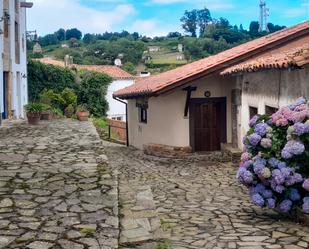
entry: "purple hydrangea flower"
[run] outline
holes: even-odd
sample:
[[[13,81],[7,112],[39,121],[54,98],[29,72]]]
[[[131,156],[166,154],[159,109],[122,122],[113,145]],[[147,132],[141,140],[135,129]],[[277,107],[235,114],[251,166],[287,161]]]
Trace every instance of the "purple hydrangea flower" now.
[[[284,167],[280,169],[281,172],[284,177],[285,178],[289,177],[291,175],[292,171],[292,169],[288,167]]]
[[[309,133],[309,124],[305,123],[301,123],[299,122],[295,124],[294,123],[294,128],[297,135],[300,136],[306,133]]]
[[[302,186],[305,190],[309,192],[309,178],[307,179],[305,179]]]
[[[249,192],[250,196],[251,196],[258,193],[261,194],[266,189],[264,185],[259,183],[260,184],[258,184],[255,186],[253,186],[249,188]]]
[[[280,203],[279,208],[282,212],[289,212],[291,209],[293,204],[291,200],[285,199],[287,200],[284,200]]]
[[[281,194],[285,189],[285,187],[281,185],[279,185],[276,183],[274,179],[272,179],[271,182],[271,188],[276,192]]]
[[[255,133],[251,134],[253,135],[248,136],[249,143],[254,146],[257,146],[261,140],[262,138],[261,136]]]
[[[293,111],[295,110],[295,108],[303,104],[307,104],[305,103],[307,102],[305,98],[301,97],[296,101],[296,102],[290,105],[288,105],[288,108]]]
[[[290,200],[294,201],[298,201],[302,198],[301,197],[298,190],[294,188],[291,188],[290,191],[289,196]]]
[[[299,141],[293,140],[287,142],[281,153],[282,158],[287,159],[289,159],[293,157],[294,156],[300,155],[304,153],[305,149],[305,147],[303,143]]]
[[[273,196],[273,192],[269,189],[267,189],[262,192],[262,196],[265,198],[271,198]]]
[[[277,168],[279,163],[281,162],[277,159],[273,157],[269,159],[268,162],[269,165],[274,168]]]
[[[280,185],[284,183],[285,179],[282,173],[279,169],[276,169],[272,171],[272,175],[273,179],[277,185]]]
[[[267,200],[267,206],[272,209],[275,208],[276,201],[274,200],[276,199],[270,198],[268,199]]]
[[[254,132],[260,136],[262,137],[266,135],[268,129],[268,125],[265,123],[258,123],[255,127]]]
[[[242,167],[238,170],[237,177],[238,181],[243,184],[251,184],[253,181],[253,176],[251,172],[247,170],[245,169],[247,168]]]
[[[251,196],[251,199],[254,204],[259,206],[262,207],[264,206],[265,202],[263,198],[260,194],[255,194]]]
[[[256,123],[258,119],[258,116],[256,115],[250,119],[249,124],[250,127],[253,127]]]
[[[309,212],[309,197],[305,197],[303,200],[303,203],[302,208],[304,212],[308,214]]]

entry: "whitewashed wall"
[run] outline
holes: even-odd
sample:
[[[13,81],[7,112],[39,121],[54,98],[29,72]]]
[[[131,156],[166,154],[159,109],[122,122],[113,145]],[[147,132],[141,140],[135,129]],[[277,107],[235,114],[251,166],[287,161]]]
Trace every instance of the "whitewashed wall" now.
[[[19,34],[20,42],[19,40],[20,50],[20,64],[16,64],[15,55],[15,29],[14,25],[15,21],[15,10],[14,1],[10,1],[10,16],[14,18],[14,20],[11,20],[10,31],[10,41],[11,51],[12,71],[12,108],[15,112],[15,118],[24,118],[24,105],[28,103],[27,82],[27,68],[26,45],[26,8],[20,8],[19,13],[19,20],[17,20],[19,24]]]
[[[248,121],[249,123],[249,106],[256,107],[258,110],[258,114],[265,114],[265,109],[266,105],[272,107],[279,108],[293,102],[302,96],[309,98],[309,66],[307,66],[303,69],[291,70],[270,70],[262,72],[248,73],[238,77],[238,85],[243,87],[242,94],[242,105],[239,109],[238,123],[240,128],[238,136],[238,141],[239,147],[242,147],[242,137],[245,135],[249,128]],[[247,87],[243,88],[246,82]]]
[[[0,56],[0,90],[0,115],[2,115],[4,103],[3,88],[3,58],[4,57]],[[0,37],[0,55],[4,54],[3,53],[3,47],[4,43],[3,38],[3,34],[1,34]],[[3,1],[1,0],[0,3],[0,8],[2,14],[3,11]],[[3,22],[0,22],[0,28],[3,32]]]
[[[184,86],[172,92],[155,97],[150,98],[148,102],[148,120],[147,124],[141,123],[139,121],[139,114],[135,99],[128,101],[129,125],[129,135],[130,145],[140,149],[142,149],[145,144],[153,143],[179,147],[186,147],[190,146],[190,140],[189,117],[184,117],[184,111],[186,100],[186,92],[182,90],[185,86]],[[231,90],[235,87],[236,78],[229,78],[229,79],[218,76],[212,77],[205,77],[189,84],[197,87],[197,91],[193,92],[191,98],[205,98],[204,93],[206,90],[211,92],[213,97],[227,97],[227,142],[232,143]]]
[[[131,85],[134,83],[134,80],[126,79],[128,80],[114,80],[110,85],[108,88],[107,96],[107,100],[109,104],[109,111],[107,112],[108,118],[114,118],[121,117],[122,119],[122,121],[126,121],[126,111],[125,104],[119,102],[114,99],[113,98],[113,92]]]

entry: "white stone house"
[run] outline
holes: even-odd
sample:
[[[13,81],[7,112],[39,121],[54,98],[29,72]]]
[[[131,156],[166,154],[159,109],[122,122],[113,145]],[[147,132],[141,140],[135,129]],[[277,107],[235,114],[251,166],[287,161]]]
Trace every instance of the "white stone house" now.
[[[308,66],[303,62],[299,64],[296,59],[301,50],[309,44],[309,21],[297,25],[249,42],[223,52],[158,75],[137,79],[134,85],[115,92],[114,97],[128,100],[128,108],[129,144],[137,148],[149,150],[151,148],[156,151],[170,151],[174,154],[186,152],[213,151],[220,150],[224,143],[237,148],[242,148],[242,137],[247,129],[249,120],[249,111],[253,112],[252,106],[256,108],[258,113],[270,112],[291,101],[296,99],[301,95],[309,97],[309,85]],[[247,70],[234,73],[244,63],[267,57],[272,54],[276,54],[272,61],[273,66],[266,65],[252,74]],[[298,51],[291,51],[291,48],[298,48]],[[279,63],[279,58],[287,57]],[[291,55],[293,59],[286,55]]]
[[[1,12],[0,19],[0,52],[3,56],[0,56],[0,67],[1,71],[0,76],[0,109],[2,119],[15,118],[25,118],[24,109],[24,105],[28,103],[27,86],[27,69],[26,46],[26,8],[31,8],[33,4],[32,3],[18,0],[4,0],[0,2],[0,8]]]

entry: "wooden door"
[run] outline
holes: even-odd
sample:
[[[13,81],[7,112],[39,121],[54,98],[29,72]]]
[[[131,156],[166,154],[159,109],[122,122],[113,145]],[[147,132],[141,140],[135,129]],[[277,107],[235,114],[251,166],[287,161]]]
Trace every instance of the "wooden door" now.
[[[193,103],[193,108],[190,110],[194,112],[189,114],[193,120],[193,125],[192,130],[194,138],[194,147],[193,145],[195,151],[217,151],[221,149],[221,142],[225,142],[226,138],[226,111],[225,104],[221,101],[206,101],[205,103],[201,102]]]

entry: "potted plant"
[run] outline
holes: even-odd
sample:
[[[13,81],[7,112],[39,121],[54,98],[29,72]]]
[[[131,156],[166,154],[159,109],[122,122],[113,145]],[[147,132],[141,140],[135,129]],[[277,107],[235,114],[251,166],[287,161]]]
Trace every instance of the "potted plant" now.
[[[66,107],[64,113],[65,111],[65,116],[68,118],[72,118],[72,117],[74,113],[74,109],[73,105],[70,104],[70,105]]]
[[[57,108],[53,108],[52,110],[52,114],[54,119],[59,119],[63,118],[63,113],[61,109]]]
[[[52,107],[50,105],[46,104],[42,104],[43,108],[43,109],[41,113],[41,120],[52,120],[53,116],[52,111]]]
[[[37,125],[39,123],[41,116],[42,110],[43,112],[44,106],[40,103],[30,103],[25,106],[25,107],[27,115],[28,123],[32,125]]]
[[[77,107],[77,111],[76,114],[79,121],[88,121],[89,116],[89,112],[85,105],[81,105]]]

